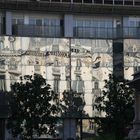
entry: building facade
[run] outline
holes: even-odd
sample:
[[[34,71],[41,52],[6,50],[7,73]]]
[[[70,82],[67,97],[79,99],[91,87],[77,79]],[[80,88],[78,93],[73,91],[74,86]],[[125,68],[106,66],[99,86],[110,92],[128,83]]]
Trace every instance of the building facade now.
[[[85,102],[84,110],[88,115],[90,119],[98,115],[104,115],[92,109],[96,97],[100,95],[104,85],[104,80],[107,79],[109,74],[113,73],[121,79],[124,78],[129,80],[133,79],[132,74],[139,69],[140,63],[140,4],[139,0],[1,0],[0,3],[0,90],[10,90],[10,84],[19,81],[19,77],[27,74],[32,75],[35,73],[41,74],[47,81],[47,82],[55,92],[59,94],[61,100],[63,91],[72,89],[78,93],[83,93],[83,99]],[[87,126],[86,124],[83,131],[88,131],[93,128],[93,124],[90,120]]]

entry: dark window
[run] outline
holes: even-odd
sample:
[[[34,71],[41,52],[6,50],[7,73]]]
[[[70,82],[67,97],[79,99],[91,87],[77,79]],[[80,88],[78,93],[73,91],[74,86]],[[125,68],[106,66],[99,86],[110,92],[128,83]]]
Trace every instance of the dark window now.
[[[5,80],[5,76],[4,75],[0,75],[0,89],[1,91],[5,91],[6,89]]]
[[[36,22],[37,27],[38,26],[42,26],[42,20],[41,19],[37,19]]]
[[[64,25],[64,21],[62,20],[60,20],[60,26],[63,26]]]
[[[24,19],[12,19],[12,22],[13,24],[22,25],[24,24]]]
[[[116,5],[123,5],[123,0],[116,0],[114,1]]]
[[[50,0],[53,2],[60,2],[60,0]]]
[[[133,0],[125,0],[125,5],[133,5]]]
[[[94,89],[99,89],[99,83],[96,81],[94,84]]]
[[[62,2],[71,2],[71,0],[62,0]]]
[[[84,3],[92,3],[92,0],[84,0]]]
[[[113,72],[115,76],[119,78],[120,82],[123,78],[123,74],[124,76],[123,70],[124,72],[123,61],[123,43],[122,42],[118,40],[114,40],[113,43]]]
[[[136,2],[135,0],[135,5],[140,5],[140,1],[138,0]]]
[[[104,0],[104,4],[113,4],[113,0]]]
[[[5,120],[4,119],[0,119],[0,139],[3,140],[4,140],[4,139],[5,135],[4,137],[5,131]]]
[[[54,78],[54,92],[57,93],[59,92],[59,88],[60,80],[60,76],[55,75]]]
[[[73,0],[74,3],[82,3],[82,0]]]
[[[32,25],[36,25],[36,19],[29,19],[29,24]]]
[[[94,3],[97,4],[103,4],[103,0],[94,0]]]
[[[45,2],[50,2],[50,0],[39,0]],[[35,1],[36,1],[37,0],[35,0]]]

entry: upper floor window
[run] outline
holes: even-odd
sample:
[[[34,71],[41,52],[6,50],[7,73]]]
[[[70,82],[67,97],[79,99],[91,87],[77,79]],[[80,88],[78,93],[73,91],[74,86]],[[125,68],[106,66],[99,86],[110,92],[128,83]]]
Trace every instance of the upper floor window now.
[[[123,24],[125,27],[140,27],[140,17],[124,17]]]
[[[41,25],[50,26],[59,26],[60,24],[60,19],[48,19],[50,18],[46,19],[47,18],[42,19],[30,18],[29,20],[29,24],[32,25],[43,26]]]
[[[96,18],[98,19],[94,18],[92,19],[76,19],[75,22],[75,27],[93,27],[91,28],[96,27],[112,28],[113,26],[113,20],[111,19],[106,18],[108,19],[100,19]]]
[[[44,25],[55,26],[59,26],[60,24],[60,19],[44,19]]]
[[[56,17],[57,18],[51,17],[53,18],[37,17],[29,17],[29,19],[16,18],[13,19],[13,25],[17,25],[15,26],[13,26],[13,31],[12,29],[13,34],[17,35],[32,36],[32,35],[39,36],[49,36],[51,37],[58,36],[58,37],[63,35],[63,31],[61,27],[61,19]],[[16,26],[18,25],[25,25],[23,26]]]
[[[12,23],[15,24],[20,25],[24,24],[24,19],[20,18],[14,18],[13,20],[12,18]]]
[[[30,19],[29,20],[29,24],[32,25],[42,26],[42,19],[36,19],[32,18]]]

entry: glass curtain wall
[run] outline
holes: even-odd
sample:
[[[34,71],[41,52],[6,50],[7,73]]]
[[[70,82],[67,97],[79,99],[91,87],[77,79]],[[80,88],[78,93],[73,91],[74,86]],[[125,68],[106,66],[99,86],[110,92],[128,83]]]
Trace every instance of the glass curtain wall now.
[[[104,80],[108,78],[108,74],[112,73],[113,69],[112,47],[112,40],[100,40],[82,39],[50,38],[39,38],[17,37],[10,37],[6,36],[1,38],[0,43],[0,48],[1,54],[6,54],[0,56],[0,61],[1,65],[0,68],[2,72],[3,77],[0,83],[1,83],[0,87],[10,90],[10,84],[18,80],[20,76],[27,75],[32,75],[35,73],[41,74],[46,79],[48,84],[50,84],[52,89],[57,93],[58,93],[60,98],[62,98],[62,94],[65,90],[69,90],[71,89],[81,95],[81,97],[85,103],[84,109],[86,113],[89,117],[93,117],[96,113],[92,110],[92,105],[94,102],[96,96],[100,95],[104,85]],[[4,79],[6,79],[4,83]]]
[[[135,74],[133,73],[140,70],[140,40],[132,39],[127,39],[125,40],[124,41],[124,75],[125,79],[132,80],[133,78],[132,74]]]
[[[93,106],[96,97],[100,96],[102,94],[102,90],[104,86],[104,80],[108,79],[108,75],[113,72],[113,63],[112,40],[106,40],[84,39],[78,39],[56,38],[40,38],[18,37],[12,37],[4,36],[0,38],[0,51],[2,55],[0,55],[0,71],[2,72],[2,76],[0,76],[0,89],[10,90],[10,84],[18,81],[20,76],[29,75],[33,75],[34,73],[41,74],[47,81],[47,83],[51,85],[52,90],[58,94],[60,99],[62,99],[64,90],[68,91],[72,90],[75,94],[73,95],[76,97],[81,97],[82,101],[85,105],[78,104],[80,110],[86,114],[84,117],[88,119],[83,120],[83,131],[86,132],[93,130],[94,126],[94,121],[89,119],[99,115],[103,115],[105,114],[97,111],[98,110],[93,110]],[[82,118],[83,116],[81,113],[81,116],[74,116],[74,118]],[[74,115],[78,112],[73,112]]]

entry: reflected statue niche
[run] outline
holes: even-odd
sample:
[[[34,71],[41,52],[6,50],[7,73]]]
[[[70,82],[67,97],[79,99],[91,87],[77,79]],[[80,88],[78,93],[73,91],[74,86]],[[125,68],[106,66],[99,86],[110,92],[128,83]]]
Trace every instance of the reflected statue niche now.
[[[35,63],[34,68],[35,72],[40,72],[40,60],[37,58],[35,58]]]
[[[59,62],[57,57],[55,57],[54,63],[54,67],[58,67],[59,66]]]
[[[60,79],[61,75],[59,65],[59,61],[57,57],[55,57],[54,63],[52,71],[53,71],[54,82],[53,83],[54,87],[53,85],[54,89],[55,94],[56,93],[59,93],[60,89],[59,91],[60,87],[59,88],[60,84]]]
[[[5,91],[6,89],[5,76],[5,74],[4,73],[0,73],[0,91]]]
[[[85,87],[84,82],[81,77],[81,76],[76,74],[76,80],[73,81],[72,86],[73,91],[76,91],[78,93],[84,93],[85,91],[84,92]]]
[[[78,58],[76,61],[76,71],[79,71],[81,69],[82,65],[81,59]]]
[[[10,74],[10,83],[13,84],[16,82],[17,82],[17,76],[13,74]]]
[[[0,69],[5,69],[5,58],[0,58]]]
[[[15,58],[11,58],[9,62],[9,69],[12,70],[17,70],[17,63]]]
[[[94,88],[92,89],[92,93],[96,96],[100,96],[101,94],[101,89],[99,87],[99,81],[95,81],[94,84]]]
[[[94,88],[92,90],[93,97],[92,98],[92,104],[94,104],[96,99],[96,98],[101,96],[101,89],[99,87],[99,81],[95,80],[94,84]],[[93,109],[93,116],[100,116],[101,114],[101,112],[100,112],[94,108]]]
[[[10,49],[11,51],[15,51],[14,43],[16,40],[16,38],[12,36],[9,36],[8,39],[10,43]]]
[[[55,58],[53,70],[52,68],[53,71],[54,81],[53,85],[54,83],[54,91],[55,93],[59,93],[60,89],[59,91],[60,87],[59,88],[60,84],[60,77],[61,75],[60,70],[58,66],[59,66],[59,63],[58,58]]]
[[[4,49],[4,43],[1,39],[0,42],[0,51]]]

